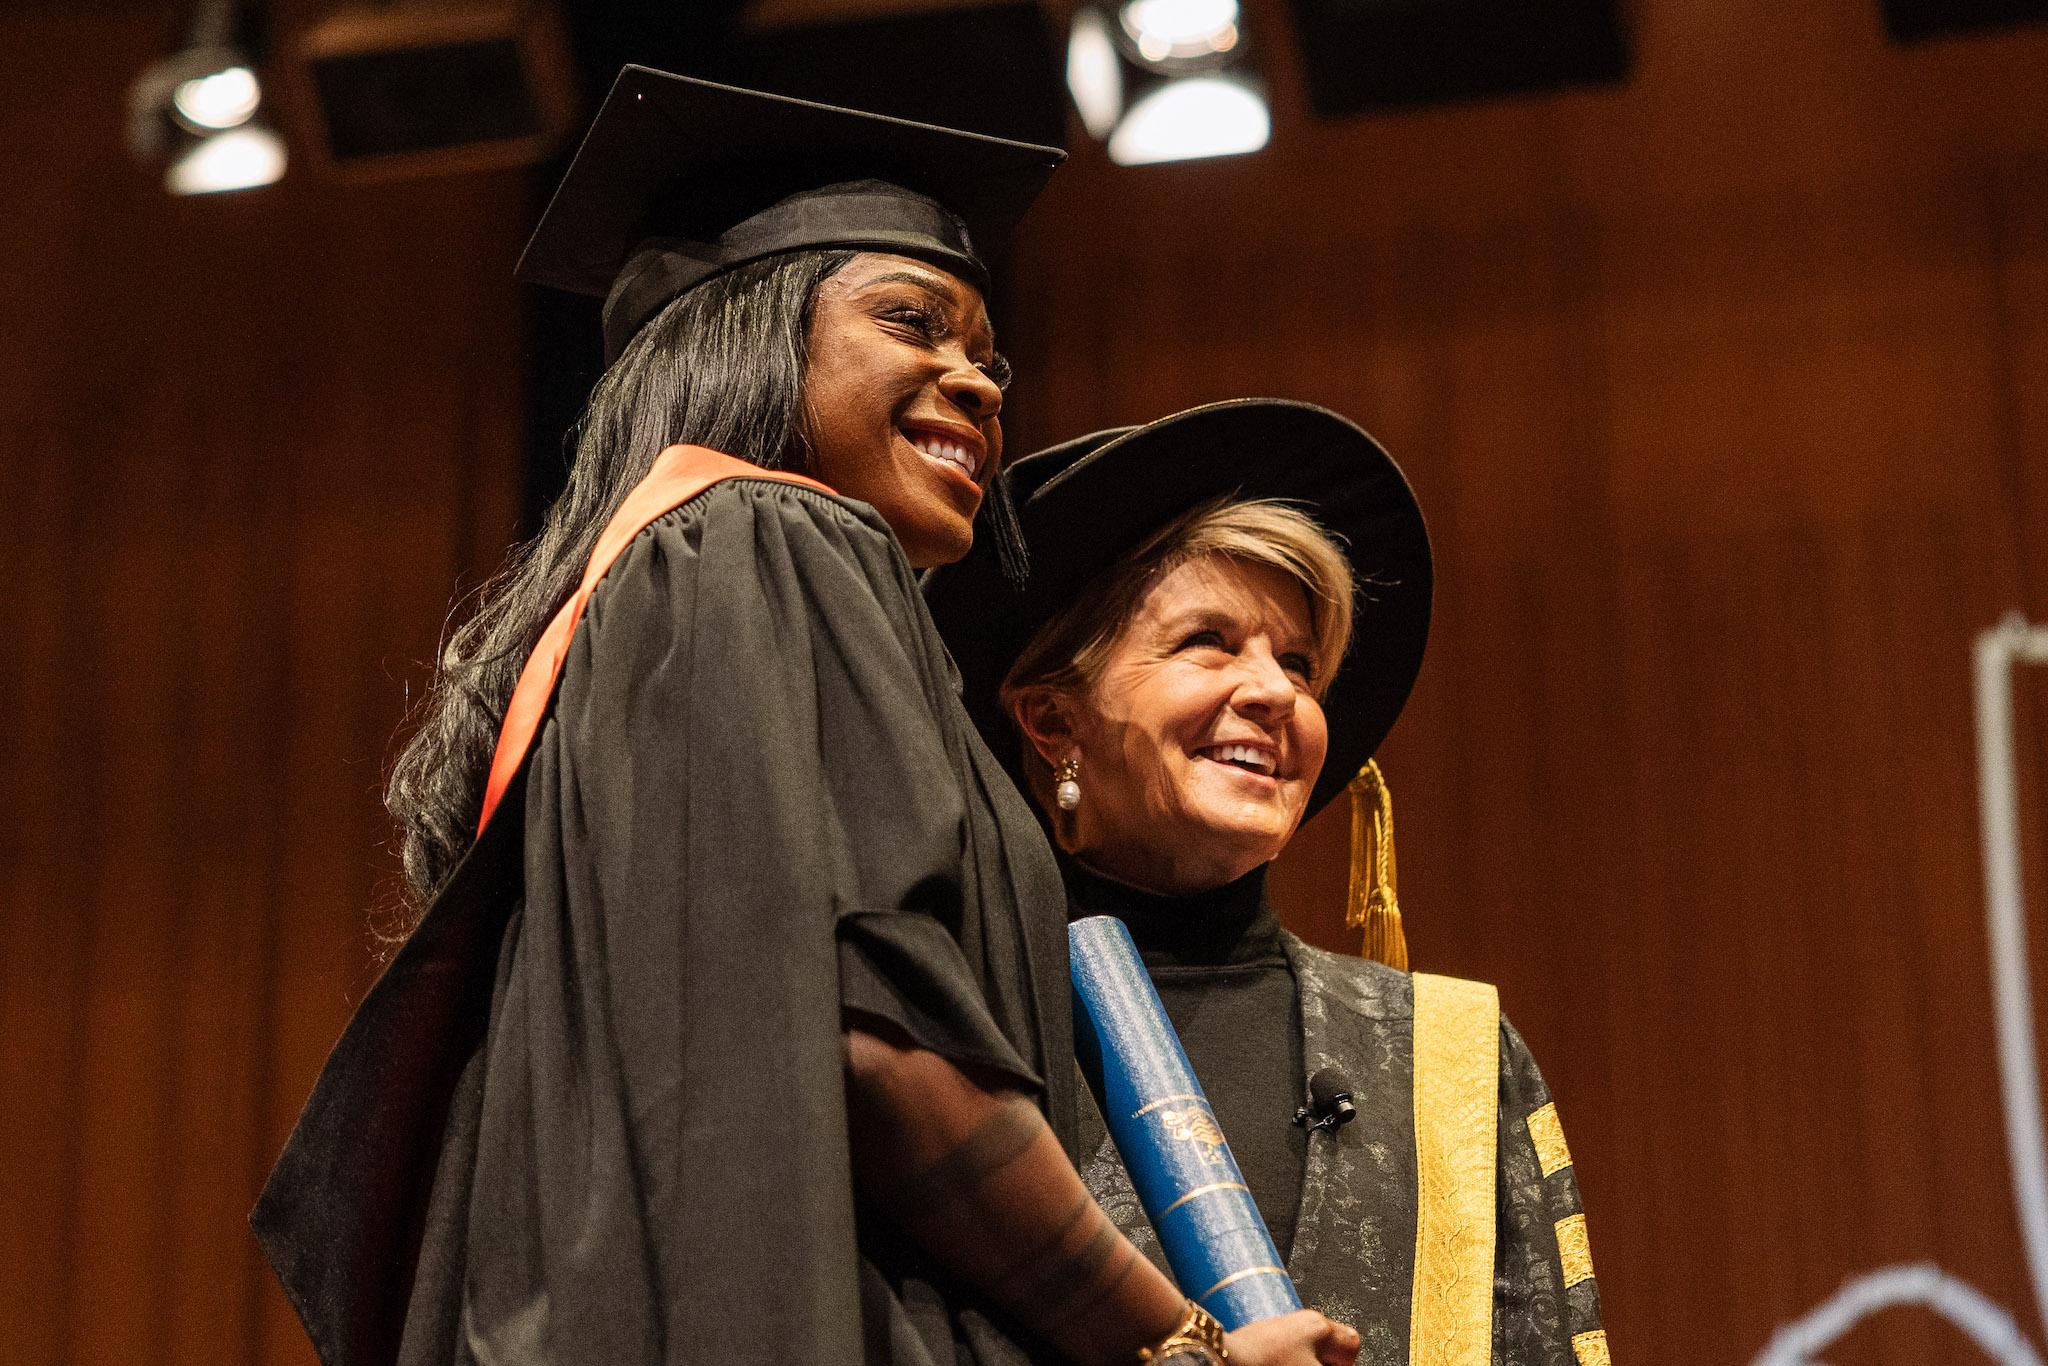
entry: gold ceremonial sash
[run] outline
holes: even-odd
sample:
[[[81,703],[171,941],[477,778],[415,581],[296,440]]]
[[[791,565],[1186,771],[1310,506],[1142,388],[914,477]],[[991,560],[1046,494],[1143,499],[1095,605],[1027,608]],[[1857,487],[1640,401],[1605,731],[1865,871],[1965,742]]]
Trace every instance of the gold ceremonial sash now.
[[[1496,1221],[1499,1019],[1498,995],[1491,985],[1420,973],[1414,975],[1414,1117],[1419,1195],[1412,1295],[1410,1366],[1482,1366],[1491,1360]]]

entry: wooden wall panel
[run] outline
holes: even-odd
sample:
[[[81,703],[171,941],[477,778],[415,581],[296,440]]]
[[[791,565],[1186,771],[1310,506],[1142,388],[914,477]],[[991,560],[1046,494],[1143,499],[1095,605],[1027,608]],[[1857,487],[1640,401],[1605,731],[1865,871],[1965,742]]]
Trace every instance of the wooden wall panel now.
[[[2021,1258],[1994,1073],[1969,682],[1971,640],[2008,609],[2045,616],[2048,357],[2041,343],[2048,117],[2034,93],[2048,38],[2041,29],[1904,51],[1883,44],[1874,5],[1652,4],[1637,5],[1638,71],[1626,88],[1324,124],[1305,119],[1280,4],[1251,5],[1277,111],[1273,146],[1239,161],[1121,170],[1083,147],[1033,225],[1008,326],[1024,359],[1018,447],[1247,392],[1315,399],[1358,417],[1403,459],[1429,515],[1439,554],[1438,622],[1419,692],[1383,755],[1396,796],[1410,941],[1421,966],[1492,979],[1552,1077],[1580,1164],[1618,1361],[1739,1362],[1854,1275],[1894,1262],[1932,1260],[2042,1331]],[[1339,809],[1308,827],[1275,876],[1289,918],[1309,936],[1340,947],[1347,815]],[[1962,1337],[1923,1310],[1899,1309],[1867,1324],[1827,1354],[1844,1363],[1969,1359]],[[2033,889],[2042,890],[2040,680],[2026,680]]]
[[[281,185],[247,195],[174,201],[120,149],[125,84],[171,37],[161,6],[51,3],[0,16],[0,60],[17,95],[35,72],[37,99],[0,102],[0,173],[11,202],[0,226],[0,456],[17,496],[3,537],[7,781],[0,789],[0,1185],[12,1232],[0,1245],[0,1359],[21,1363],[311,1361],[311,1352],[248,1237],[246,1214],[327,1050],[372,970],[366,912],[393,871],[377,793],[393,732],[433,650],[452,585],[490,566],[511,532],[520,477],[519,307],[510,268],[530,211],[518,176],[342,190],[295,166]]]

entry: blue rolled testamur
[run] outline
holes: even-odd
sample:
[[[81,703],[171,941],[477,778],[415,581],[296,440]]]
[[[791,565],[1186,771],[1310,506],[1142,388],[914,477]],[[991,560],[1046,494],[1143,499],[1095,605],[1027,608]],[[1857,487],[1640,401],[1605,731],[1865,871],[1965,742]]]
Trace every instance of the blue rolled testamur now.
[[[1096,915],[1069,925],[1077,1053],[1114,1141],[1182,1291],[1230,1329],[1301,1308],[1299,1298],[1125,926],[1114,917]]]

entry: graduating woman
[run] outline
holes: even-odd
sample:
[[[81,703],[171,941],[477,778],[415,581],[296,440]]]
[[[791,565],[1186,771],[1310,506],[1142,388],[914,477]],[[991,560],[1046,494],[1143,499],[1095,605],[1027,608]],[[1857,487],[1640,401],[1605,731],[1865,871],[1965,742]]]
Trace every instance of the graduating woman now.
[[[1059,157],[1053,151],[627,69],[601,113],[521,264],[525,278],[603,295],[610,366],[593,396],[568,490],[447,651],[423,726],[397,765],[390,796],[424,914],[339,1041],[253,1217],[259,1237],[327,1366],[466,1363],[1189,1361],[1349,1362],[1357,1336],[1307,1311],[1227,1343],[1116,1231],[1079,1183],[1059,876],[1032,818],[959,709],[951,667],[916,594],[911,571],[959,557],[992,516],[1005,368],[992,343],[981,249],[1023,211]]]
[[[936,623],[958,654],[970,710],[1037,800],[1059,847],[1074,914],[1120,916],[1134,939],[1304,1302],[1358,1327],[1364,1361],[1417,1366],[1606,1366],[1606,1344],[1571,1159],[1542,1075],[1488,986],[1409,972],[1392,887],[1391,815],[1371,756],[1399,713],[1420,667],[1432,593],[1428,538],[1411,490],[1386,452],[1347,419],[1308,404],[1245,399],[1091,436],[1016,462],[1010,473],[1034,567],[1027,593],[1004,592],[992,556],[979,551],[926,579]],[[1350,783],[1363,804],[1355,816],[1353,909],[1374,961],[1318,951],[1281,928],[1265,895],[1265,870],[1300,824]],[[1123,1228],[1156,1256],[1159,1244],[1098,1115],[1083,1107],[1086,1181]]]

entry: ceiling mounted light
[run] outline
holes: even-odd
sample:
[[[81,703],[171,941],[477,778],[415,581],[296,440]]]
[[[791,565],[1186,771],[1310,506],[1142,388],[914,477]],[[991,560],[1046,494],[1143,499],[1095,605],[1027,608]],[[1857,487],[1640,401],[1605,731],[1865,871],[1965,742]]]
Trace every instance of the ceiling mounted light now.
[[[217,131],[238,127],[250,120],[260,106],[261,92],[256,76],[248,67],[237,64],[185,80],[176,87],[172,97],[173,108],[184,123],[200,132]]]
[[[1271,132],[1271,116],[1244,37],[1238,0],[1126,0],[1111,21],[1103,6],[1083,3],[1076,8],[1069,33],[1067,72],[1070,93],[1089,133],[1105,143],[1111,160],[1126,166],[1242,154],[1265,147]]]
[[[1085,7],[1076,12],[1069,35],[1067,62],[1067,81],[1072,98],[1088,132],[1098,140],[1108,140],[1115,128],[1124,106],[1123,76],[1117,49],[1108,24],[1099,12]]]
[[[1121,6],[1120,27],[1139,61],[1164,69],[1183,64],[1206,64],[1233,50],[1239,41],[1237,0],[1128,0]]]
[[[549,154],[574,118],[577,101],[573,62],[557,6],[545,0],[437,0],[432,4],[359,0],[336,9],[295,37],[285,55],[285,67],[305,96],[304,145],[322,171],[359,181],[456,174],[534,163]]]
[[[205,0],[196,7],[183,47],[143,71],[129,89],[129,139],[133,155],[147,164],[163,166],[166,190],[181,195],[241,190],[273,183],[283,175],[287,157],[284,143],[260,116],[264,95],[250,55],[256,46],[254,17],[231,0]]]
[[[1135,101],[1107,142],[1111,160],[1125,166],[1250,153],[1265,147],[1270,137],[1270,115],[1262,95],[1241,82],[1223,77],[1199,76],[1170,81]]]
[[[223,131],[199,140],[172,161],[165,171],[165,187],[175,194],[186,195],[214,193],[258,187],[276,182],[283,174],[287,158],[283,142],[272,130],[261,126],[246,126]]]

